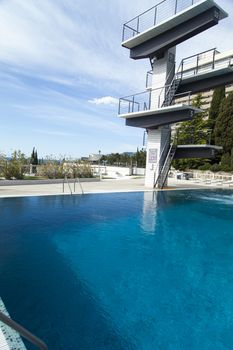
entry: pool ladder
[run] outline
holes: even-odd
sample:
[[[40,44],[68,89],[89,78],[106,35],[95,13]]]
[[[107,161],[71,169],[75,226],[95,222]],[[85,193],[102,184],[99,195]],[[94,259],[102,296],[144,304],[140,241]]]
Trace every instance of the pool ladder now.
[[[46,344],[40,339],[34,335],[22,326],[3,313],[1,311],[0,314],[0,321],[18,333],[22,337],[26,339],[31,343],[33,344],[38,348],[42,350],[48,350],[48,348]]]
[[[84,192],[84,191],[79,178],[74,178],[73,185],[73,190],[72,192],[71,184],[67,177],[68,176],[64,176],[63,183],[63,194],[65,191],[65,183],[67,183],[70,193],[70,195],[71,195],[76,192],[76,183],[78,183],[81,190],[81,193],[83,196]]]

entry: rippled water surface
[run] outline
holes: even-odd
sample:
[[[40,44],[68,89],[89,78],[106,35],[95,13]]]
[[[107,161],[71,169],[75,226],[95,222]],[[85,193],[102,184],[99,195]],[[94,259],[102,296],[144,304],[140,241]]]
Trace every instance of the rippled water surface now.
[[[11,316],[45,340],[51,350],[159,350],[220,350],[233,349],[233,191],[203,191],[174,191],[154,193],[132,193],[40,197],[0,199],[0,294]]]

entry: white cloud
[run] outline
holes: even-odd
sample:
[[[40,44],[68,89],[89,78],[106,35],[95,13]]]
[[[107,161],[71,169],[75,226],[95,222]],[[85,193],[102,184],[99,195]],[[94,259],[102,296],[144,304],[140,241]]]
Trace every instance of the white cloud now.
[[[77,85],[84,78],[88,81],[101,81],[101,85],[110,84],[116,89],[123,84],[127,86],[132,86],[136,79],[144,82],[143,64],[137,63],[137,70],[134,69],[134,62],[128,59],[128,52],[120,47],[122,23],[121,15],[121,2],[114,2],[109,6],[103,1],[94,4],[84,0],[79,0],[78,5],[75,0],[54,1],[50,0],[42,1],[32,0],[28,1],[14,0],[0,2],[0,61],[24,73],[39,77],[47,77],[51,80],[61,82],[67,85],[72,84],[77,80]],[[112,21],[106,20],[106,11],[108,11],[107,17]],[[124,15],[128,12],[124,8]]]
[[[107,105],[114,106],[118,105],[119,100],[116,98],[109,96],[105,96],[107,97],[98,98],[94,98],[94,99],[87,101],[90,103],[97,105]]]

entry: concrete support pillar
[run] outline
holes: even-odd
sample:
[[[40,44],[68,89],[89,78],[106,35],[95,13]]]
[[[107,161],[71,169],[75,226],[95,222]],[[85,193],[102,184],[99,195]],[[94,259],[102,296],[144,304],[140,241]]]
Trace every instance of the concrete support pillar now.
[[[151,103],[151,107],[152,109],[156,109],[161,107],[165,97],[166,88],[164,88],[165,85],[170,84],[174,76],[175,72],[175,58],[176,48],[172,48],[165,53],[163,57],[158,59],[156,57],[153,61],[153,69],[152,84]]]
[[[169,146],[170,134],[170,126],[166,126],[157,129],[149,130],[148,129],[147,150],[146,170],[145,185],[146,187],[153,188],[155,184],[157,179],[164,159],[165,159],[167,151]]]
[[[167,154],[169,148],[169,144],[171,133],[170,126],[164,126],[157,129],[148,129],[147,148],[147,157],[146,168],[145,187],[153,188],[157,180],[159,173]],[[158,59],[156,57],[153,62],[153,76],[152,80],[151,103],[151,109],[157,109],[161,107],[165,97],[166,89],[163,87],[167,84],[170,84],[173,79],[175,72],[175,55],[176,49],[172,48],[165,53],[163,57]]]

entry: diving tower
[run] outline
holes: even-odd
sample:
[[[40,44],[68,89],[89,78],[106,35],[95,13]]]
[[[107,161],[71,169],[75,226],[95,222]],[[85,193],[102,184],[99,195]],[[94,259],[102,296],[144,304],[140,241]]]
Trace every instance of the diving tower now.
[[[190,158],[213,158],[220,151],[221,147],[210,145],[177,145],[174,137],[171,136],[171,125],[184,121],[191,120],[203,110],[192,106],[191,94],[215,88],[215,87],[233,82],[233,50],[222,54],[215,48],[183,59],[177,69],[176,66],[176,45],[208,29],[217,24],[229,15],[213,0],[163,0],[158,4],[124,24],[123,29],[122,46],[130,50],[130,58],[135,59],[150,59],[152,69],[147,75],[147,84],[145,91],[128,96],[119,99],[118,117],[126,119],[126,125],[146,129],[147,133],[147,156],[145,185],[152,188],[154,187],[163,188],[166,183],[169,170],[173,159]]]

